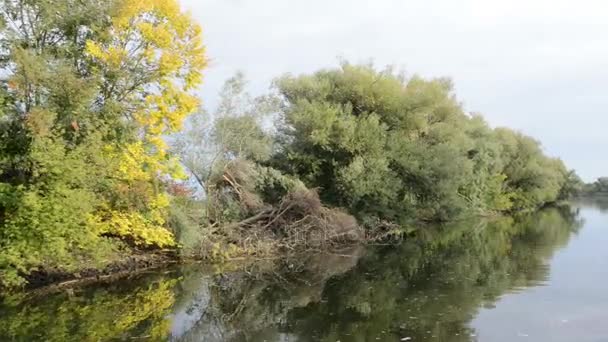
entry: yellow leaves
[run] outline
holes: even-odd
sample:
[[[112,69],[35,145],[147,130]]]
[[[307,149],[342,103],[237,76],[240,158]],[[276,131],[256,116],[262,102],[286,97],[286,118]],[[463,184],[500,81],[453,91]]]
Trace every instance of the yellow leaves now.
[[[119,157],[118,171],[120,179],[127,181],[147,181],[151,179],[151,174],[141,167],[148,158],[145,152],[142,142],[135,142],[127,145],[124,151]]]
[[[141,96],[130,97],[139,101],[130,107],[134,109],[127,118],[135,121],[142,143],[128,146],[125,160],[121,162],[120,173],[134,173],[126,179],[143,179],[142,171],[133,171],[145,165],[149,170],[164,171],[161,165],[166,159],[166,146],[161,137],[181,129],[185,119],[197,110],[199,103],[196,97],[189,92],[197,87],[202,82],[202,71],[206,66],[207,60],[201,38],[201,29],[188,14],[182,13],[177,0],[125,0],[120,2],[113,16],[108,39],[98,42],[88,41],[86,47],[87,54],[97,62],[103,72],[112,73],[112,78],[121,77],[122,73],[116,71],[125,70],[125,77],[129,77],[127,70],[134,68],[144,74],[136,76],[149,82],[139,86]],[[125,84],[131,81],[125,79]]]
[[[147,12],[153,10],[155,1],[145,0],[123,0],[117,8],[113,17],[113,23],[116,28],[121,29],[127,29],[132,23],[133,18],[142,13]]]
[[[102,220],[97,216],[92,219],[91,225],[95,226],[100,233],[114,235],[123,238],[131,239],[137,245],[165,247],[170,247],[175,246],[175,241],[172,233],[162,226],[164,223],[163,214],[156,209],[151,211],[147,217],[140,213],[136,212],[132,212],[112,211],[107,214],[108,217]]]
[[[170,173],[173,165],[163,163],[154,155],[147,152],[142,141],[126,144],[122,152],[113,147],[107,147],[103,149],[107,157],[118,160],[115,178],[120,182],[116,185],[119,197],[123,197],[125,192],[131,193],[137,197],[139,202],[138,208],[124,208],[118,209],[105,206],[98,208],[98,212],[89,219],[90,226],[98,234],[107,234],[129,240],[138,245],[165,247],[172,247],[176,245],[173,235],[164,227],[168,208],[170,204],[170,198],[168,194],[155,190],[154,180],[160,173]],[[160,143],[165,144],[159,136]]]
[[[172,247],[176,245],[173,235],[164,227],[168,208],[170,204],[170,198],[168,194],[155,190],[154,181],[160,174],[171,174],[176,164],[163,162],[164,157],[160,156],[166,150],[166,143],[159,137],[154,137],[151,142],[160,146],[159,151],[155,154],[147,150],[144,142],[138,141],[126,145],[123,151],[119,151],[114,147],[109,146],[103,149],[107,157],[117,160],[116,178],[119,182],[116,189],[120,197],[124,197],[123,193],[127,192],[135,195],[140,203],[137,208],[126,208],[118,209],[107,207],[100,207],[97,214],[92,217],[89,221],[97,234],[108,234],[132,241],[137,245],[165,247]]]
[[[165,49],[170,48],[173,38],[170,30],[166,24],[154,25],[148,22],[144,22],[137,25],[144,40],[149,42],[158,48]]]
[[[134,295],[129,296],[124,304],[117,308],[126,311],[113,320],[115,331],[123,333],[136,326],[145,320],[149,321],[153,320],[157,322],[150,331],[150,335],[156,340],[160,340],[165,337],[170,330],[170,318],[168,318],[168,312],[175,302],[175,296],[173,290],[176,284],[176,280],[163,280],[149,286],[149,288],[144,290],[139,291]],[[99,310],[96,305],[95,310]]]
[[[168,146],[164,139],[160,136],[151,136],[148,140],[157,150],[157,154],[160,158],[164,158],[165,155],[166,157],[166,151],[168,147]]]
[[[105,55],[103,51],[102,50],[101,46],[93,41],[90,40],[86,42],[85,51],[92,57],[98,59],[103,59],[104,55]]]
[[[146,63],[153,63],[156,56],[156,51],[153,47],[149,46],[147,47],[145,47],[142,53],[142,57]]]
[[[159,136],[162,135],[172,133],[182,128],[183,123],[186,118],[198,108],[199,104],[199,100],[194,96],[185,92],[180,91],[172,86],[167,86],[163,94],[157,95],[150,95],[146,98],[147,108],[137,113],[136,118],[138,122],[142,127],[146,127],[146,139],[149,140],[155,135]]]
[[[167,162],[169,166],[169,170],[171,170],[171,177],[175,180],[180,180],[184,181],[188,179],[188,176],[184,170],[181,166],[181,164],[179,158],[175,157],[171,158],[170,158],[168,162]]]
[[[172,177],[176,174],[180,176],[179,163],[172,162],[167,156],[167,144],[160,135],[148,138],[149,146],[145,146],[142,141],[132,143],[127,145],[123,152],[112,154],[118,161],[118,167],[116,177],[122,181],[128,182],[141,181],[151,181],[157,177],[166,176]]]
[[[106,49],[103,48],[98,44],[92,41],[87,41],[85,49],[88,54],[93,58],[98,60],[102,62],[112,69],[116,69],[120,68],[125,61],[127,59],[128,55],[126,50],[118,47],[110,47]]]
[[[161,76],[172,75],[177,71],[181,69],[184,64],[179,55],[173,52],[166,52],[160,57],[158,71]]]
[[[119,47],[110,47],[104,57],[106,62],[110,67],[114,69],[118,69],[128,57],[127,51],[126,50]]]
[[[156,188],[157,180],[166,177],[185,177],[184,173],[176,159],[168,157],[168,147],[163,137],[182,128],[184,120],[198,109],[199,101],[191,91],[201,84],[203,71],[207,63],[201,29],[188,14],[182,12],[178,0],[119,0],[111,18],[111,25],[104,37],[94,41],[87,41],[85,51],[94,62],[107,83],[106,88],[119,93],[121,103],[127,101],[125,117],[135,128],[135,140],[106,147],[104,153],[116,164],[114,177],[117,181],[114,188],[119,198],[136,198],[137,205],[132,208],[104,208],[97,221],[104,233],[132,239],[137,244],[168,246],[174,245],[173,237],[164,227],[169,198]],[[131,92],[126,96],[122,96],[125,91]],[[122,202],[132,203],[126,199]]]
[[[179,283],[179,279],[171,276],[161,276],[147,279],[146,284],[140,284],[126,291],[118,289],[107,289],[102,286],[95,290],[87,292],[87,297],[79,297],[74,300],[50,300],[44,301],[45,310],[33,309],[22,309],[28,303],[26,293],[4,293],[8,299],[3,302],[3,314],[0,320],[2,331],[3,336],[11,336],[23,341],[46,341],[50,342],[77,341],[89,342],[96,341],[111,341],[124,340],[126,336],[139,336],[129,339],[133,341],[166,341],[171,332],[172,310],[176,301],[176,287]],[[46,314],[53,311],[52,315]]]
[[[191,113],[195,111],[198,107],[200,103],[199,104],[199,100],[196,97],[186,93],[181,93],[178,98],[177,101],[180,105],[183,110],[187,113]]]
[[[181,13],[180,8],[177,2],[175,1],[157,0],[153,0],[154,6],[164,17],[173,21],[178,21],[184,18],[181,18]]]
[[[202,43],[200,26],[194,23],[190,15],[182,13],[177,0],[126,0],[121,2],[112,19],[113,24],[110,30],[110,38],[103,42],[87,42],[86,51],[94,59],[101,62],[102,66],[115,67],[126,61],[141,66],[145,70],[151,70],[157,74],[150,81],[160,86],[158,93],[162,93],[167,84],[182,87],[181,91],[188,91],[199,85],[201,81],[201,72],[206,66],[207,60],[205,54],[205,49]]]
[[[151,203],[151,207],[155,209],[164,209],[169,207],[170,203],[170,198],[168,194],[164,193],[159,193],[156,197]]]
[[[202,73],[198,72],[190,72],[185,78],[185,85],[187,88],[191,88],[200,83],[202,79]]]

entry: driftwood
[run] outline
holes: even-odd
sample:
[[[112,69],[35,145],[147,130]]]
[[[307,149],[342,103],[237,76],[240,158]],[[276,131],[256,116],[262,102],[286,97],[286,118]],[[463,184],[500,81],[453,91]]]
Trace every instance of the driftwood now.
[[[240,227],[244,227],[248,225],[253,224],[269,216],[273,211],[272,209],[268,209],[263,210],[256,214],[239,222],[228,225],[227,228],[232,229]]]
[[[226,226],[227,231],[233,231],[232,235],[234,239],[233,243],[244,245],[259,243],[265,243],[291,250],[297,250],[304,245],[308,248],[336,242],[353,241],[358,241],[364,238],[363,230],[357,223],[356,219],[342,210],[323,206],[316,191],[303,189],[286,195],[280,203],[272,207],[267,206],[242,221]]]
[[[299,251],[303,249],[316,248],[323,245],[364,240],[364,231],[357,223],[356,219],[341,209],[327,207],[323,205],[316,190],[302,187],[289,192],[277,202],[266,204],[250,185],[254,176],[248,170],[248,165],[240,164],[237,160],[225,165],[223,170],[213,181],[216,196],[219,201],[235,201],[240,205],[241,213],[248,216],[237,222],[229,222],[219,225],[217,230],[212,233],[204,250],[216,250],[220,247],[233,248],[227,245],[236,246],[238,251],[233,254],[225,253],[231,258],[241,253],[248,256],[263,256],[270,255],[280,250]]]

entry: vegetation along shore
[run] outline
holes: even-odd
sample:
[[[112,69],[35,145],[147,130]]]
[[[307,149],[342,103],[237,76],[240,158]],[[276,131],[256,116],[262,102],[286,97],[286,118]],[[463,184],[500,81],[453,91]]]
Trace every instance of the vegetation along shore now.
[[[218,262],[234,259],[279,258],[297,253],[362,243],[425,228],[429,223],[453,221],[474,215],[505,215],[539,208],[568,198],[582,189],[582,181],[560,160],[546,155],[537,140],[510,129],[491,127],[481,115],[465,112],[448,78],[429,79],[371,65],[342,62],[337,67],[301,75],[278,75],[267,95],[250,96],[244,74],[239,73],[226,81],[216,108],[207,110],[197,95],[208,61],[201,27],[181,9],[177,0],[47,1],[1,0],[0,83],[0,285],[9,288],[52,282],[51,274],[61,274],[60,280],[105,274],[126,264],[134,269],[151,266],[150,260],[177,260],[200,259]]]

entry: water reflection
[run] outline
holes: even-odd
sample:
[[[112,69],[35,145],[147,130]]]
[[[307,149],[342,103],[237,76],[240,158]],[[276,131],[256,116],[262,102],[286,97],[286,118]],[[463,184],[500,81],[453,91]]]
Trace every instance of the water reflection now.
[[[170,272],[152,274],[118,284],[91,287],[68,294],[58,294],[26,301],[5,302],[0,313],[0,341],[94,341],[117,340],[228,341],[397,341],[402,340],[475,341],[477,333],[469,325],[480,308],[492,306],[500,295],[545,283],[549,273],[548,262],[556,250],[566,245],[569,239],[583,225],[577,211],[565,207],[545,210],[536,214],[481,222],[464,222],[422,231],[398,246],[378,246],[365,249],[357,248],[326,255],[313,255],[247,271],[216,273],[193,266]]]
[[[124,339],[133,336],[141,336],[151,340],[162,340],[167,334],[172,322],[167,316],[175,302],[174,289],[178,280],[152,277],[138,280],[132,283],[87,289],[77,293],[59,294],[21,303],[5,302],[0,313],[0,341],[103,341]]]
[[[584,197],[577,199],[573,205],[579,207],[594,208],[603,213],[608,213],[608,195],[598,195],[600,194],[594,196]]]

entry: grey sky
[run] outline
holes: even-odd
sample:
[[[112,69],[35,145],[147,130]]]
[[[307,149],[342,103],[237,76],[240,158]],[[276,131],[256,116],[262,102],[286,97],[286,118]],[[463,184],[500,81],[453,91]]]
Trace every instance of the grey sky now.
[[[493,126],[506,126],[520,130],[539,139],[550,154],[561,158],[587,181],[608,174],[608,160],[605,149],[608,145],[608,95],[608,2],[604,0],[434,0],[180,0],[203,26],[211,63],[202,92],[204,102],[213,108],[222,82],[237,70],[243,70],[250,81],[253,93],[265,92],[272,78],[286,72],[298,74],[337,65],[338,57],[343,57],[352,62],[374,61],[379,67],[389,64],[401,67],[409,74],[415,73],[425,77],[449,76],[455,81],[457,95],[468,111],[481,112]]]

